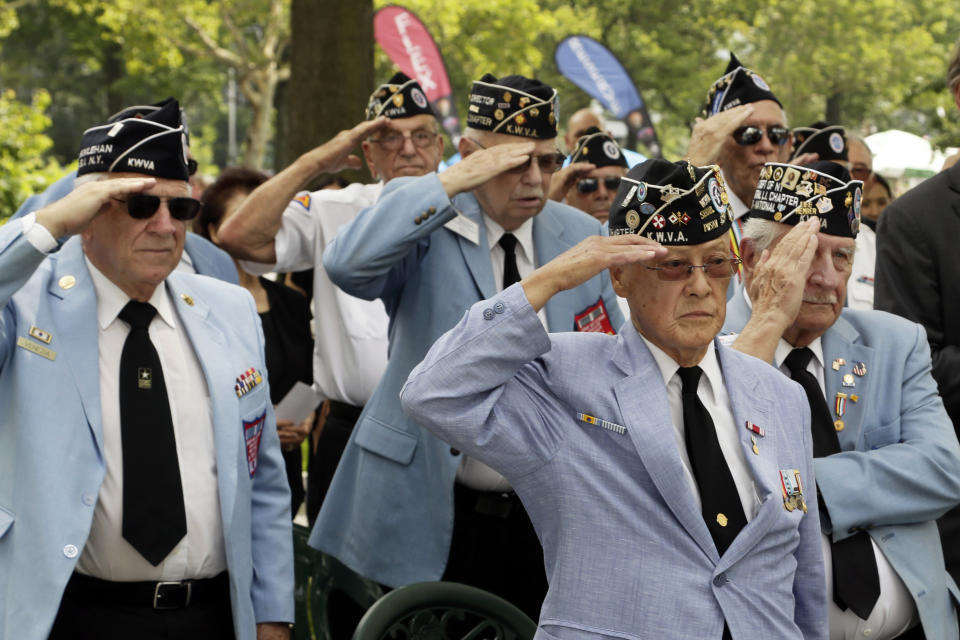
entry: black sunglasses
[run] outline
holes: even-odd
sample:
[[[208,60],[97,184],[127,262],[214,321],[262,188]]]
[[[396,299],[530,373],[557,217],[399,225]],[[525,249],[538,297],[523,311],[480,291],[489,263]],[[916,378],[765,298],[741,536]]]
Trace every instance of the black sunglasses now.
[[[203,205],[199,200],[189,197],[165,197],[143,194],[130,195],[126,200],[115,198],[117,201],[126,203],[128,212],[131,217],[137,219],[146,219],[152,217],[160,207],[161,202],[165,201],[172,217],[178,220],[186,221],[195,218]]]
[[[753,126],[742,126],[733,131],[733,136],[736,142],[741,145],[747,146],[755,144],[759,142],[763,136],[764,131],[762,128]],[[773,125],[766,128],[766,134],[771,143],[778,145],[784,145],[790,138],[790,130],[785,127],[777,125]]]
[[[198,167],[198,162],[192,158],[187,159],[188,176],[192,176],[197,173]]]
[[[576,184],[577,191],[581,194],[588,194],[597,191],[599,187],[599,181],[595,178],[585,178],[578,181]],[[603,183],[607,191],[615,192],[619,188],[620,180],[620,176],[604,176]]]

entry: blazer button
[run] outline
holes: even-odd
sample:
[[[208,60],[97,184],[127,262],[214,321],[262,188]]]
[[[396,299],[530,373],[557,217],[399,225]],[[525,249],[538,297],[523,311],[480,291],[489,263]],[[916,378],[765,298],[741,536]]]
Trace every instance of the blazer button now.
[[[458,449],[451,447],[450,449],[450,453],[452,456],[456,456],[460,455],[460,451]]]
[[[727,577],[726,577],[725,573],[721,573],[716,576],[713,580],[713,585],[719,587],[725,585],[728,581]]]
[[[505,310],[505,304],[502,302],[497,302],[494,306],[493,308],[496,314],[503,314]]]
[[[90,493],[84,492],[81,497],[83,505],[89,506],[93,506],[96,500],[94,496]]]
[[[414,221],[416,225],[420,225],[422,223],[423,219],[421,216],[417,216],[414,220]]]
[[[76,557],[78,554],[78,549],[74,544],[69,544],[63,547],[63,553],[66,557],[71,559]]]
[[[490,308],[487,308],[483,310],[483,318],[486,320],[491,320],[493,319],[495,315],[494,311]]]
[[[435,214],[436,212],[436,207],[430,207],[428,210],[428,214],[431,215]]]

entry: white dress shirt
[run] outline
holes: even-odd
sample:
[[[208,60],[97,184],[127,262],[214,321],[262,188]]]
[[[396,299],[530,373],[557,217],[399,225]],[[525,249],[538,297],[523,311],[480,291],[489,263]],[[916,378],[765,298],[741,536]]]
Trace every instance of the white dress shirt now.
[[[322,397],[360,407],[365,405],[386,369],[388,316],[381,300],[364,300],[345,293],[330,280],[322,265],[323,253],[341,227],[351,222],[361,210],[375,204],[383,188],[383,182],[372,184],[352,184],[341,190],[324,190],[299,194],[298,199],[309,196],[309,210],[297,200],[291,201],[283,213],[281,227],[275,238],[276,265],[244,261],[240,265],[252,274],[264,274],[272,271],[289,272],[314,269],[313,286],[313,307],[316,330],[313,365],[314,387]]]
[[[877,565],[881,592],[877,602],[867,620],[862,620],[850,610],[841,611],[833,600],[832,551],[829,536],[821,535],[824,559],[830,633],[830,640],[852,640],[856,638],[867,638],[883,640],[894,638],[915,625],[919,619],[914,601],[909,591],[872,538],[871,542]],[[817,380],[825,396],[824,369],[824,357],[821,339],[817,339],[807,346],[814,354],[806,368]],[[777,367],[789,378],[790,372],[784,362],[794,347],[781,338],[777,346],[774,359]]]
[[[715,350],[711,344],[698,365],[703,371],[697,391],[698,397],[712,418],[722,453],[732,476],[747,521],[752,520],[760,503],[753,477],[748,467],[735,425],[729,398]],[[662,350],[644,337],[640,335],[653,357],[661,373],[667,392],[667,397],[673,424],[678,453],[683,465],[690,489],[699,505],[700,496],[686,447],[682,405],[682,384],[679,374],[680,365]]]
[[[499,473],[484,463],[464,455],[457,470],[456,482],[475,490],[508,492],[512,490],[508,481]],[[512,232],[518,240],[515,251],[517,266],[521,279],[535,271],[536,263],[532,234],[533,219],[530,218]],[[505,250],[498,243],[505,232],[503,228],[488,216],[483,215],[494,278],[497,291],[502,292]],[[545,329],[549,331],[544,307],[537,314]]]
[[[863,310],[874,308],[874,284],[876,253],[876,233],[866,225],[861,225],[856,240],[856,250],[854,256],[852,271],[847,283],[847,304],[850,308]]]
[[[164,286],[158,286],[149,302],[158,310],[148,330],[162,364],[170,405],[185,505],[187,534],[158,566],[154,567],[122,537],[123,499],[123,463],[119,399],[119,378],[120,358],[129,327],[118,315],[130,298],[86,259],[97,298],[101,423],[106,474],[98,496],[90,533],[77,565],[77,572],[112,581],[175,580],[211,577],[227,569],[219,502],[214,436],[209,395],[201,367]]]

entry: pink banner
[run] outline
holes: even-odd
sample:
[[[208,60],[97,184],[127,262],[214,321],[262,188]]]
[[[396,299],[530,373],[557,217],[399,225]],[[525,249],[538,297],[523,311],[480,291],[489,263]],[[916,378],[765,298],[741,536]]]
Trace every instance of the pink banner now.
[[[389,5],[374,13],[374,31],[375,39],[401,71],[419,82],[429,100],[440,116],[443,126],[451,136],[455,145],[459,137],[459,121],[453,101],[452,92],[444,62],[435,42],[425,26],[416,15],[407,9],[396,5]]]

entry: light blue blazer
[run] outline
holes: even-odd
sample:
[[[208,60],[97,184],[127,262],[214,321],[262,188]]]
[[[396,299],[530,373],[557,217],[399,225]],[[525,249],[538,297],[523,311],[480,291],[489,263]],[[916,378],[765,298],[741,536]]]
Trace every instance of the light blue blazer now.
[[[814,460],[817,482],[831,522],[824,522],[824,532],[837,542],[862,529],[869,533],[913,596],[926,637],[931,640],[956,640],[959,634],[955,609],[960,593],[946,571],[935,519],[960,502],[960,448],[931,374],[931,356],[923,326],[882,311],[844,309],[834,325],[822,336],[826,400],[834,417],[837,392],[858,395],[858,401],[847,400],[843,417],[844,429],[838,433],[842,453]],[[729,303],[724,331],[740,332],[751,314],[741,290]],[[858,363],[865,363],[866,375],[854,377],[856,387],[842,387],[842,379]],[[836,371],[832,364],[837,357],[847,362]]]
[[[0,640],[47,637],[58,609],[60,599],[89,534],[96,500],[104,475],[98,366],[98,333],[95,291],[82,254],[80,239],[75,237],[48,258],[35,250],[23,236],[19,220],[0,227],[0,432]],[[236,638],[254,640],[256,622],[293,621],[293,568],[289,492],[267,384],[239,399],[234,390],[235,378],[252,366],[265,373],[263,339],[252,298],[245,291],[211,278],[174,272],[165,284],[195,351],[207,383],[215,436],[219,494]],[[255,474],[249,475],[242,423],[267,412]],[[56,352],[52,360],[19,345],[28,341]],[[53,336],[46,345],[29,336],[33,326]],[[67,290],[57,284],[65,275],[73,275],[77,284]]]
[[[549,589],[541,614],[536,640],[603,639],[720,638],[725,619],[734,639],[826,638],[826,608],[816,492],[813,487],[809,410],[801,389],[789,380],[771,375],[768,364],[715,344],[743,453],[754,481],[755,515],[723,555],[719,556],[681,463],[662,374],[640,335],[627,323],[619,336],[544,333],[519,284],[488,300],[475,304],[459,325],[441,338],[412,373],[401,395],[404,409],[446,441],[499,470],[510,480],[524,503],[543,544]],[[801,473],[808,511],[785,509],[779,471]],[[746,421],[763,427],[756,455]]]
[[[324,266],[332,281],[351,295],[366,299],[382,298],[389,316],[389,362],[385,373],[354,428],[310,538],[310,544],[333,555],[363,575],[393,587],[414,582],[440,579],[447,561],[453,522],[453,483],[461,456],[401,411],[398,394],[409,373],[438,337],[454,325],[472,304],[496,293],[482,210],[473,194],[459,194],[451,203],[435,173],[419,178],[401,178],[389,181],[376,205],[363,211],[341,231],[324,252]],[[550,201],[532,223],[537,265],[546,263],[586,237],[603,233],[595,218],[567,206]],[[614,328],[623,321],[606,272],[575,289],[558,294],[545,308],[551,331],[572,331],[575,317],[602,299]],[[456,217],[456,208],[472,222],[479,236],[470,239],[443,226]]]
[[[233,284],[239,284],[238,276],[235,265],[228,254],[202,236],[187,231],[184,250],[189,257],[196,273],[217,278]],[[77,172],[74,170],[56,181],[40,194],[35,194],[28,197],[10,219],[12,221],[64,197],[73,190]]]

